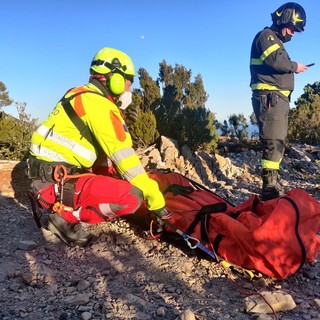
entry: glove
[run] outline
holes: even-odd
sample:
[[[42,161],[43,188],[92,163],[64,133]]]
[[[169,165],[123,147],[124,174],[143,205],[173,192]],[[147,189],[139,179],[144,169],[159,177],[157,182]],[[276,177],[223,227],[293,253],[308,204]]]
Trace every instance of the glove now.
[[[129,126],[133,124],[137,121],[138,115],[138,109],[136,105],[135,104],[131,104],[124,110],[123,111],[125,119],[126,125]]]
[[[163,220],[167,220],[171,218],[171,214],[164,206],[163,208],[156,210],[153,211],[154,217],[155,215],[156,222],[157,222],[159,226],[157,231],[159,232],[163,231],[163,227],[165,224]]]

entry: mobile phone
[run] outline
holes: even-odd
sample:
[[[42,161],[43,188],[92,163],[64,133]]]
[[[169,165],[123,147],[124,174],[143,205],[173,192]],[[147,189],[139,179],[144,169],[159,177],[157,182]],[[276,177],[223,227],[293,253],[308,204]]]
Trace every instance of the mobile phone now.
[[[316,65],[314,64],[316,63],[312,63],[305,66],[309,67]]]

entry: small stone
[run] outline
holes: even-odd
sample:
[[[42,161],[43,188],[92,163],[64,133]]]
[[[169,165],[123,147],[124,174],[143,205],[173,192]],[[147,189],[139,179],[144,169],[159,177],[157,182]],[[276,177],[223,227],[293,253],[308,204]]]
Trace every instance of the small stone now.
[[[89,295],[87,294],[79,294],[74,296],[68,297],[65,301],[66,303],[70,305],[78,305],[87,304],[90,300]]]
[[[90,287],[90,282],[89,282],[86,280],[80,280],[78,284],[77,285],[77,290],[79,291],[83,291],[89,287]]]
[[[159,307],[156,312],[157,316],[161,317],[165,317],[166,311],[164,307]]]
[[[315,305],[319,308],[320,308],[320,299],[314,299],[313,301]]]
[[[68,314],[66,313],[62,313],[59,318],[59,320],[67,320],[68,318]]]
[[[81,315],[81,320],[88,320],[92,318],[92,314],[89,312],[83,312]]]
[[[30,241],[26,240],[24,241],[19,241],[17,244],[17,249],[21,250],[28,251],[35,249],[37,246],[37,245],[34,241]]]
[[[23,273],[22,272],[21,277],[26,284],[29,284],[37,279],[37,278],[34,274],[30,273]]]
[[[180,319],[183,320],[196,320],[196,318],[194,312],[190,309],[186,309],[181,315]]]

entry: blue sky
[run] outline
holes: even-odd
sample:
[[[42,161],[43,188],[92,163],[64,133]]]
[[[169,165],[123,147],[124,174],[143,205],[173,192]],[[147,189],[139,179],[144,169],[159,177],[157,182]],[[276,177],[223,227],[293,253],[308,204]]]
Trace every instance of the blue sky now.
[[[271,24],[271,13],[286,1],[267,1],[260,3],[254,0],[239,1],[203,0],[199,1],[173,0],[112,1],[104,0],[87,1],[81,0],[1,0],[0,4],[1,20],[0,81],[5,82],[11,98],[15,101],[27,103],[27,112],[41,121],[45,119],[57,102],[69,88],[87,83],[90,63],[95,53],[102,47],[113,47],[125,51],[132,59],[137,70],[141,67],[145,68],[153,79],[157,78],[159,70],[159,63],[164,59],[173,66],[179,64],[191,69],[193,77],[200,74],[204,80],[205,89],[210,96],[205,106],[216,114],[216,118],[221,122],[233,113],[243,113],[248,120],[252,112],[249,68],[249,58],[252,39],[259,30]],[[296,82],[291,105],[303,92],[304,86],[320,80],[319,68],[320,44],[319,34],[320,26],[320,3],[315,0],[299,0],[307,14],[307,25],[304,33],[296,35],[286,47],[292,60],[307,64],[313,62],[317,64],[303,73],[295,76]],[[4,107],[4,112],[16,115],[15,106]],[[138,87],[138,78],[136,77],[134,86]]]

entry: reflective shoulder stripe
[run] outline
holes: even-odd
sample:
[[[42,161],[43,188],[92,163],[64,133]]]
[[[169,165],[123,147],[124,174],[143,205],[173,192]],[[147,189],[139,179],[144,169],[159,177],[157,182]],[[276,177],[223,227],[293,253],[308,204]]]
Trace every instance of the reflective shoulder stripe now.
[[[270,54],[274,52],[280,48],[279,44],[275,44],[271,46],[263,52],[263,53],[260,57],[261,61],[264,61]]]
[[[275,44],[271,46],[266,50],[263,53],[260,57],[261,58],[253,58],[250,60],[250,64],[253,65],[262,65],[264,60],[272,53],[280,48],[281,47],[277,44]]]

